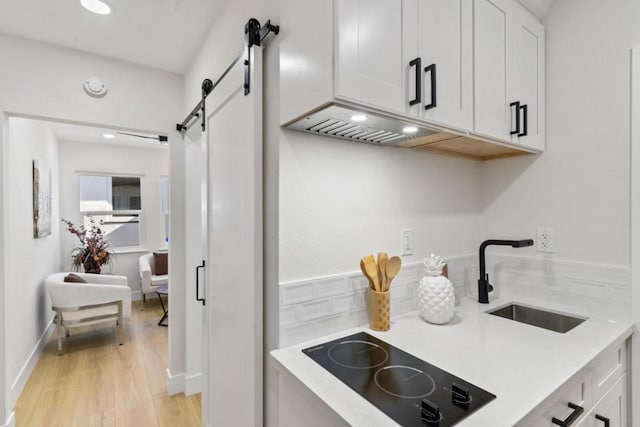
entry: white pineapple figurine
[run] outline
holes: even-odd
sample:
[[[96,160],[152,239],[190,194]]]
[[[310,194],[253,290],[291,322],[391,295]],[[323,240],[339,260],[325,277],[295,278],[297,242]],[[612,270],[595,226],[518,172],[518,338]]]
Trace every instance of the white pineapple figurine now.
[[[425,271],[426,275],[420,281],[418,292],[418,307],[421,317],[428,322],[436,324],[444,324],[448,322],[453,318],[455,310],[455,298],[453,285],[449,279],[442,275],[442,271],[446,264],[440,256],[432,255],[424,260]]]

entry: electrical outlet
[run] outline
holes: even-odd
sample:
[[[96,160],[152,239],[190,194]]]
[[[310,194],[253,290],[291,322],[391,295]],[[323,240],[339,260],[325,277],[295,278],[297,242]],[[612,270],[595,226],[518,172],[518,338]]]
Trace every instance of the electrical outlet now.
[[[553,228],[547,227],[538,227],[537,230],[537,240],[536,238],[537,250],[538,252],[551,253],[555,253],[554,242],[554,232]]]
[[[401,256],[409,255],[413,255],[413,229],[401,229]]]

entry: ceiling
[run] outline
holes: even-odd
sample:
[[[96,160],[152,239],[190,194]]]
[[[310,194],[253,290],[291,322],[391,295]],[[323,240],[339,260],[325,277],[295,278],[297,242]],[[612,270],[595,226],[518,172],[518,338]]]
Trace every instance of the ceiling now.
[[[104,16],[93,14],[82,7],[79,0],[0,0],[0,33],[18,36],[63,46],[177,73],[183,74],[212,24],[219,9],[226,0],[104,0],[112,7],[112,14]]]
[[[65,141],[106,144],[124,146],[143,148],[154,148],[163,149],[167,147],[166,143],[161,144],[158,140],[136,137],[117,133],[118,131],[132,133],[145,136],[156,137],[159,135],[133,131],[125,131],[113,129],[72,124],[57,122],[46,122],[49,126],[58,140]],[[114,134],[115,138],[106,140],[103,136],[104,133]]]

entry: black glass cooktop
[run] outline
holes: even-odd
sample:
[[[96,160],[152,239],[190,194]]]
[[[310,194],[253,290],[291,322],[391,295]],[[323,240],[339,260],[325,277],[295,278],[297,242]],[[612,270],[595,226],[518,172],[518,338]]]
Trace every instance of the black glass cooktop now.
[[[495,398],[496,396],[364,332],[352,335],[302,350],[307,355],[402,426],[443,427],[454,425]]]

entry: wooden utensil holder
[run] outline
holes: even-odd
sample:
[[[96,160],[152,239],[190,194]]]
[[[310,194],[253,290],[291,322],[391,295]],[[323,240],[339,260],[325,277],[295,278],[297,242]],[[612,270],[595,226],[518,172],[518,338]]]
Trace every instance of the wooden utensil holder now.
[[[377,331],[386,331],[390,329],[390,291],[380,292],[375,291],[369,287],[368,292],[368,304],[369,324],[371,329]]]

